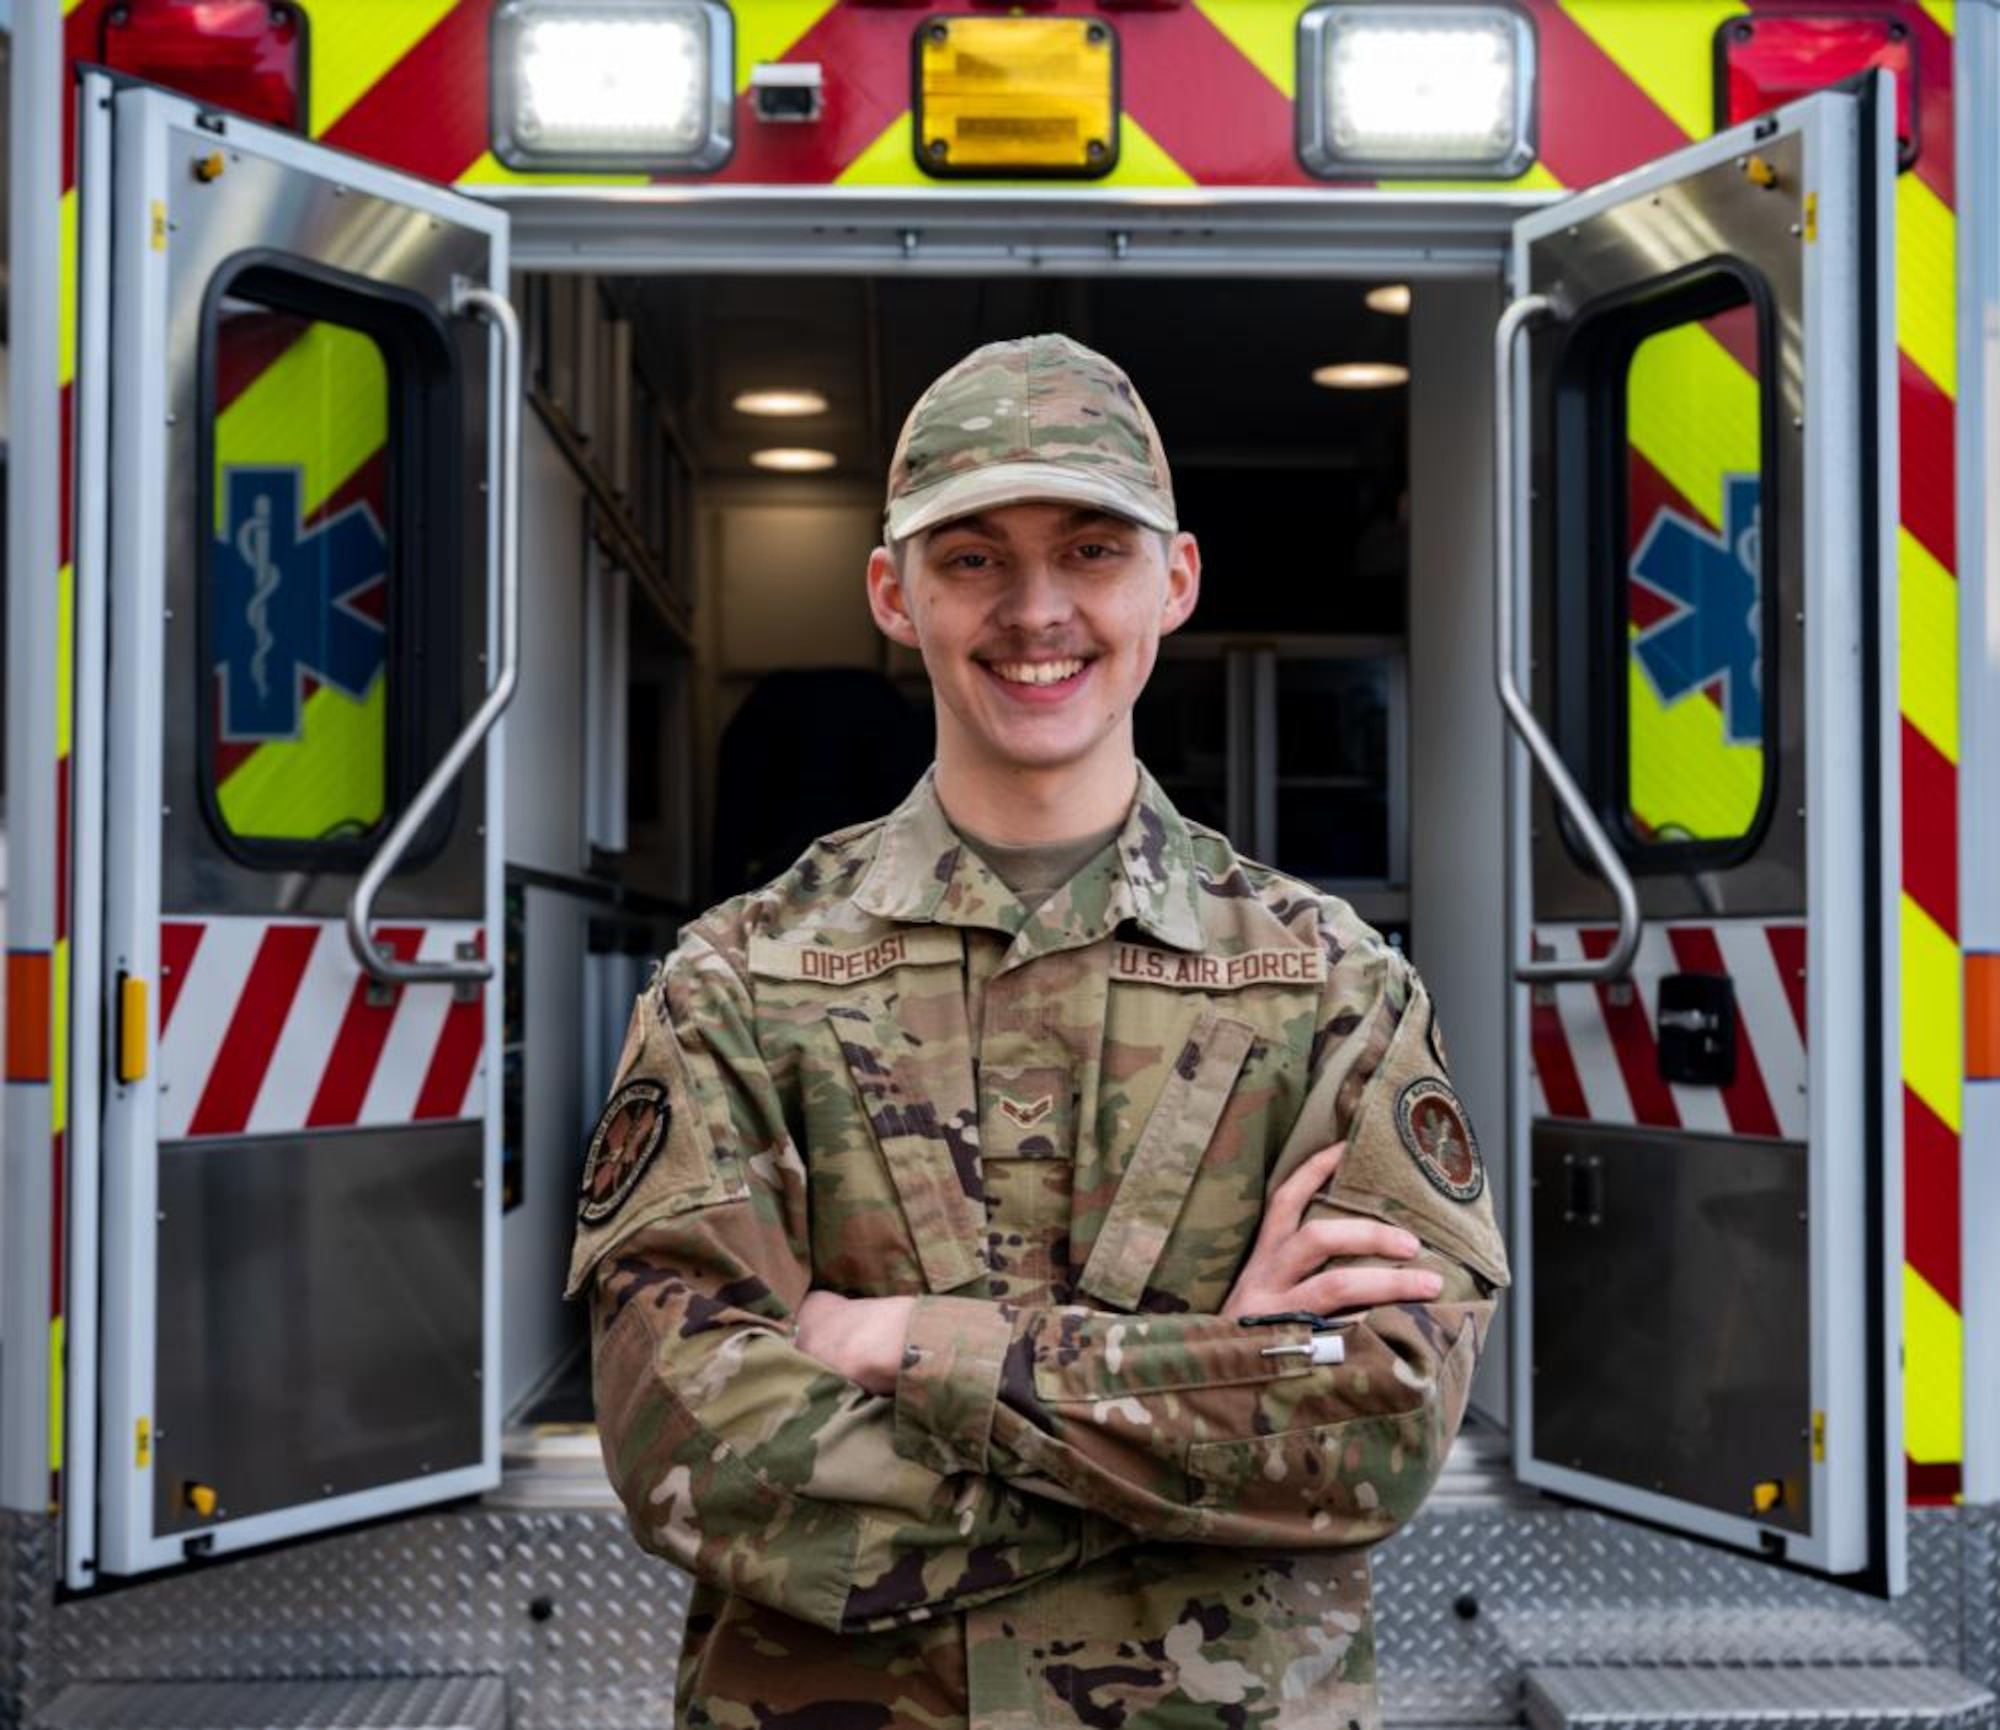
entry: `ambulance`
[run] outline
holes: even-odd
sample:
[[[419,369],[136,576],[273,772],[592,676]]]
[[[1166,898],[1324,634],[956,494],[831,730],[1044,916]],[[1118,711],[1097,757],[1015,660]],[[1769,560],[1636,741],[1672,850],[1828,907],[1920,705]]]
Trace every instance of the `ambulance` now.
[[[1966,0],[15,0],[10,47],[5,736],[5,1097],[0,1243],[0,1721],[33,1725],[664,1725],[687,1582],[634,1547],[597,1461],[581,1318],[559,1298],[581,1161],[634,991],[694,912],[782,869],[813,834],[886,810],[924,765],[930,730],[922,668],[873,633],[860,586],[898,420],[925,381],[981,340],[1064,329],[1125,364],[1157,412],[1208,581],[1137,716],[1141,754],[1183,811],[1354,904],[1423,969],[1505,1208],[1517,1276],[1444,1481],[1377,1558],[1385,1716],[1426,1725],[1992,1725],[2000,1670],[2000,495],[2000,5]]]

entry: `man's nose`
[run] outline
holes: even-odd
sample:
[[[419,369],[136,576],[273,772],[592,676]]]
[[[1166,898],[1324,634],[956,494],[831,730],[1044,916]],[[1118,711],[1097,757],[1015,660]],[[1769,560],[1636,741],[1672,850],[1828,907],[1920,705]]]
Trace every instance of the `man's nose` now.
[[[1003,620],[1014,628],[1029,631],[1046,629],[1064,622],[1071,616],[1073,605],[1069,589],[1051,560],[1037,555],[1019,560],[1002,603]]]

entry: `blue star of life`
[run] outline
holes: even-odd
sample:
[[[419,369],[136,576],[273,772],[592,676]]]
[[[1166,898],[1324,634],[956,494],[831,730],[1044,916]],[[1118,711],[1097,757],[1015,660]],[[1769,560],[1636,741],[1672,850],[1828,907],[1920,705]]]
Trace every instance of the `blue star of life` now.
[[[1721,685],[1725,738],[1731,744],[1756,744],[1763,739],[1761,624],[1760,477],[1734,473],[1723,478],[1724,528],[1721,534],[1665,505],[1658,510],[1631,562],[1632,576],[1676,605],[1673,612],[1633,638],[1633,651],[1663,703],[1671,706],[1716,683]]]
[[[310,675],[359,702],[386,663],[384,626],[352,604],[355,595],[386,575],[386,539],[367,504],[354,503],[309,529],[301,523],[302,473],[297,467],[242,467],[225,469],[224,531],[215,540],[211,567],[213,643],[221,689],[221,735],[229,741],[267,741],[300,738],[305,680]]]

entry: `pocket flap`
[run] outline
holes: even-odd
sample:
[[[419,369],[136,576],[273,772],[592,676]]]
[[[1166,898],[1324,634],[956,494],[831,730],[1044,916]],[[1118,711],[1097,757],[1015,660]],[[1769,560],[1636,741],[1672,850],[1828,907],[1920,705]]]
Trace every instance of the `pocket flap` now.
[[[950,1038],[919,1046],[885,1013],[876,1013],[851,1000],[827,1011],[872,1133],[890,1173],[930,1292],[951,1292],[986,1274],[984,1189],[980,1160],[977,1111],[967,1042]]]
[[[1180,1054],[1124,1172],[1079,1283],[1079,1290],[1124,1311],[1136,1309],[1170,1236],[1254,1040],[1256,1031],[1247,1023],[1218,1016],[1211,1010],[1203,1015]]]

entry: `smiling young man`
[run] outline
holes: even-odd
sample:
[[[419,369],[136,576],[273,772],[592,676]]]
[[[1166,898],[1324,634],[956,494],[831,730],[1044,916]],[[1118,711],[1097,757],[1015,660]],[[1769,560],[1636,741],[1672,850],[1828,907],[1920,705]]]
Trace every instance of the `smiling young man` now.
[[[569,1290],[591,1292],[598,1412],[607,1465],[641,1543],[697,1577],[680,1667],[680,1722],[771,1730],[1367,1725],[1377,1722],[1367,1548],[1411,1516],[1443,1463],[1506,1266],[1476,1141],[1445,1073],[1441,1039],[1422,982],[1341,902],[1235,855],[1223,836],[1184,821],[1135,759],[1132,716],[1164,635],[1187,620],[1202,577],[1152,421],[1114,364],[1060,336],[984,347],[933,383],[905,423],[866,585],[880,629],[921,654],[936,697],[937,764],[894,814],[822,840],[783,877],[694,921],[637,1005],[620,1070],[587,1156]]]

